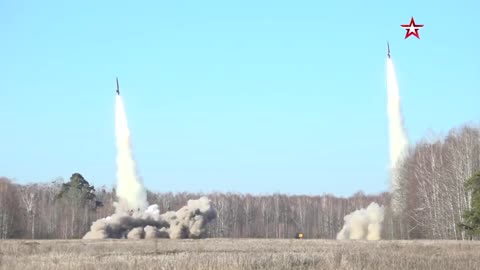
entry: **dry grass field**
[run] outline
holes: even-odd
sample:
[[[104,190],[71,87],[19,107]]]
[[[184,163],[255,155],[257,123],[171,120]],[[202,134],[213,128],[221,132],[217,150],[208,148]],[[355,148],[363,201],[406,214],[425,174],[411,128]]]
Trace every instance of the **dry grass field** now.
[[[370,270],[381,269],[435,269],[442,270],[463,269],[480,269],[480,242],[464,241],[380,241],[373,242],[359,241],[312,240],[223,239],[179,240],[158,239],[160,240],[104,240],[93,241],[73,240],[42,240],[38,241],[16,240],[0,240],[0,269],[16,270],[71,269],[186,269],[190,270],[207,269],[231,270],[236,269],[366,269]]]

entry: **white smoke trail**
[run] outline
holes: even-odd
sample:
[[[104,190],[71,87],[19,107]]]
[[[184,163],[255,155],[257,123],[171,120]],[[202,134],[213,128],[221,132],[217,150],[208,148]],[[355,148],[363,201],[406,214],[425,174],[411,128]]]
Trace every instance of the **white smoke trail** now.
[[[146,192],[141,179],[137,176],[136,164],[133,156],[130,138],[130,132],[128,126],[126,114],[123,102],[120,95],[116,95],[115,126],[115,130],[117,149],[117,196],[119,200],[115,206],[117,212],[126,212],[139,209],[143,210],[147,207]]]
[[[387,58],[387,91],[388,101],[387,105],[389,125],[389,141],[390,163],[390,189],[393,194],[398,188],[398,181],[395,170],[399,167],[406,152],[408,147],[408,140],[404,126],[400,103],[399,89],[392,60],[393,59]],[[395,203],[393,199],[391,203]]]
[[[384,218],[384,207],[377,204],[378,203],[373,202],[365,209],[364,208],[355,211],[345,216],[344,219],[345,223],[341,231],[337,235],[337,240],[381,240],[381,233],[382,225]]]

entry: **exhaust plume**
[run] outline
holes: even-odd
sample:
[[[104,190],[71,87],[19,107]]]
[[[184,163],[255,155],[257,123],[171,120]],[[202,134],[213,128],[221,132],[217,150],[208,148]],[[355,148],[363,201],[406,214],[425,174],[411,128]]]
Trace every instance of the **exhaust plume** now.
[[[115,204],[116,212],[121,211],[126,212],[133,209],[136,210],[138,209],[143,210],[147,207],[146,191],[141,180],[137,174],[136,164],[133,156],[127,119],[123,102],[120,95],[116,95],[115,126],[115,130],[117,150],[117,189],[118,203]]]
[[[134,212],[131,215],[125,212],[116,212],[111,216],[97,220],[91,226],[91,230],[82,239],[86,239],[129,238],[127,239],[162,238],[181,239],[186,238],[202,238],[206,236],[206,225],[212,220],[216,218],[216,211],[212,208],[210,200],[206,197],[202,197],[197,200],[189,200],[186,206],[177,211],[169,211],[161,215],[157,204],[150,205],[147,209],[142,212]]]
[[[210,200],[205,196],[197,200],[189,200],[186,206],[175,212],[171,211],[161,214],[158,205],[154,204],[147,207],[146,191],[141,180],[137,175],[136,164],[133,158],[130,137],[124,105],[118,90],[118,81],[117,88],[115,119],[115,133],[118,152],[117,157],[117,192],[118,202],[114,203],[115,211],[113,215],[98,220],[92,223],[90,230],[82,239],[90,239],[123,238],[133,239],[156,238],[170,238],[174,239],[187,238],[201,238],[205,236],[207,223],[216,218],[216,211],[212,208]]]
[[[398,206],[398,199],[396,195],[396,191],[399,186],[398,179],[396,175],[396,169],[400,166],[408,147],[408,141],[401,111],[399,89],[396,77],[393,63],[391,58],[387,58],[387,95],[388,99],[387,104],[389,127],[389,143],[390,165],[390,190],[393,194],[392,199],[392,208],[395,210]]]
[[[345,223],[341,231],[337,235],[337,240],[381,240],[381,233],[382,225],[384,217],[384,207],[380,206],[376,203],[372,202],[366,209],[364,208],[355,211],[345,216],[344,219]]]

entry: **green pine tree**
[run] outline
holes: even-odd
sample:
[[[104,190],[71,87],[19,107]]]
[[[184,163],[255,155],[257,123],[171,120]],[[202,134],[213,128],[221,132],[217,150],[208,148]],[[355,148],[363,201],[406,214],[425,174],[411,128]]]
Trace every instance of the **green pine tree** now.
[[[67,200],[70,203],[76,204],[78,208],[88,206],[93,209],[94,209],[102,204],[96,200],[95,190],[93,186],[90,185],[88,181],[84,179],[82,175],[78,173],[74,173],[71,177],[69,182],[63,184],[61,190],[57,195],[57,199]]]
[[[460,224],[460,227],[465,230],[466,233],[471,236],[480,236],[480,171],[479,171],[466,181],[464,185],[467,192],[471,193],[471,208],[466,210],[465,211],[463,217],[463,223]]]

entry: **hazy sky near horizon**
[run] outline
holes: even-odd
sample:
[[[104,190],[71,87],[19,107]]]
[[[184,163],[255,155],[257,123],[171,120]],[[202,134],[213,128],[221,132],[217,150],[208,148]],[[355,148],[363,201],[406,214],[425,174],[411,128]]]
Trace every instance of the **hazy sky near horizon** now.
[[[119,77],[121,91],[126,108],[138,168],[147,188],[156,191],[231,192],[310,194],[332,193],[345,197],[359,190],[374,193],[388,190],[388,136],[386,106],[386,41],[389,40],[398,79],[406,127],[411,141],[415,142],[432,130],[444,134],[451,128],[479,120],[480,46],[480,3],[475,1],[399,1],[89,1],[0,1],[0,175],[14,178],[21,183],[50,180],[59,176],[67,179],[75,172],[80,172],[91,184],[112,186],[116,181],[114,122],[115,76]],[[412,15],[422,27],[419,38],[404,39],[405,31],[399,24],[408,24]]]

